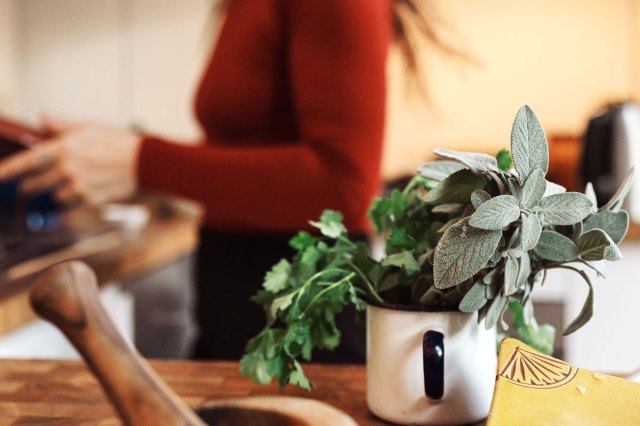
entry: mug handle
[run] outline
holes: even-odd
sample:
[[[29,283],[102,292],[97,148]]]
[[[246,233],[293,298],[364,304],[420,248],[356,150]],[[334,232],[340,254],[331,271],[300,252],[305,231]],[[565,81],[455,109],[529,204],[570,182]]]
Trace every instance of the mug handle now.
[[[423,334],[423,370],[425,395],[432,400],[438,400],[442,399],[444,392],[444,337],[443,333],[437,331],[429,330]]]

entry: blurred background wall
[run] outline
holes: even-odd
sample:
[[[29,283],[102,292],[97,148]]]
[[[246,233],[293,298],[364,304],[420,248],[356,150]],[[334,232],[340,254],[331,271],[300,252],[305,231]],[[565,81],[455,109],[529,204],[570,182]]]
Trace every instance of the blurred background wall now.
[[[385,169],[387,174],[401,174],[421,151],[427,153],[435,146],[474,150],[479,148],[492,152],[508,146],[511,124],[517,108],[526,102],[536,111],[548,133],[579,134],[584,131],[589,116],[605,102],[635,97],[640,91],[640,71],[638,60],[640,18],[637,0],[563,0],[516,1],[502,0],[443,0],[436,3],[443,22],[441,29],[453,44],[464,49],[478,61],[478,66],[451,59],[426,48],[423,55],[425,76],[429,85],[431,100],[429,105],[418,101],[407,104],[402,85],[392,84],[389,135]],[[400,71],[397,62],[392,63],[393,82],[397,82]]]
[[[640,90],[640,65],[637,53],[640,42],[640,12],[637,0],[536,0],[485,0],[443,0],[435,2],[441,21],[441,32],[450,43],[468,52],[472,62],[448,57],[430,48],[422,49],[423,69],[428,86],[428,100],[412,92],[402,80],[402,66],[396,55],[390,61],[390,108],[384,172],[389,179],[412,171],[437,146],[494,151],[507,145],[512,116],[520,105],[527,102],[535,109],[549,133],[581,134],[590,115],[605,102],[636,97]],[[0,111],[33,122],[44,111],[63,117],[98,120],[121,125],[131,125],[187,140],[199,135],[190,113],[193,90],[215,34],[211,0],[0,0]]]

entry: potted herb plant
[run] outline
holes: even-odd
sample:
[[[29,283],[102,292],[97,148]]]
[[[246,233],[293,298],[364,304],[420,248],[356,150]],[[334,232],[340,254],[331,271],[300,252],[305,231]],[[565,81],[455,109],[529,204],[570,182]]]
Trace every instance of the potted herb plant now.
[[[360,310],[367,309],[368,403],[374,413],[387,420],[409,424],[465,423],[480,419],[488,413],[495,373],[495,327],[508,328],[503,315],[510,310],[518,336],[531,346],[550,354],[555,332],[550,325],[539,326],[535,319],[530,295],[535,287],[543,285],[548,269],[571,269],[582,276],[590,289],[584,307],[563,333],[574,333],[591,318],[593,310],[593,287],[585,268],[603,276],[603,260],[614,261],[622,257],[617,245],[627,232],[629,218],[621,206],[632,180],[632,170],[613,198],[599,208],[590,184],[584,194],[570,191],[545,179],[549,164],[547,140],[535,113],[526,105],[517,112],[511,134],[511,153],[503,149],[495,158],[485,154],[435,150],[440,159],[424,165],[405,188],[373,201],[369,214],[376,231],[386,239],[385,254],[380,260],[372,258],[365,243],[351,241],[337,211],[325,211],[318,222],[311,222],[320,235],[301,232],[289,242],[298,253],[291,259],[282,259],[266,275],[262,290],[253,298],[267,310],[267,326],[247,344],[240,371],[262,384],[277,378],[281,386],[295,384],[307,389],[311,388],[300,361],[311,360],[313,349],[334,349],[341,340],[335,324],[335,315],[350,303]]]

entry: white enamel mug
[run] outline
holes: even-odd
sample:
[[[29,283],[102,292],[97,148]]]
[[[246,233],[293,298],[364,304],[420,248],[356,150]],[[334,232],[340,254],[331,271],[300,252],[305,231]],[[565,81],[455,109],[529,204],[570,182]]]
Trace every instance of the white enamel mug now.
[[[410,425],[450,425],[472,423],[482,420],[488,415],[495,382],[497,362],[495,329],[485,330],[484,323],[478,324],[476,315],[459,312],[433,312],[415,311],[369,305],[367,309],[367,400],[370,410],[378,417],[396,423]]]

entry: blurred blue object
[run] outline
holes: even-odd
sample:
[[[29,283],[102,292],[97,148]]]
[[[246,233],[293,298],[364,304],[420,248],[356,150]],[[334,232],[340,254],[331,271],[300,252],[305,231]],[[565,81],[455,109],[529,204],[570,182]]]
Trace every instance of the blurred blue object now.
[[[13,234],[17,232],[35,232],[55,230],[61,225],[61,210],[52,193],[45,193],[30,197],[22,197],[18,194],[17,185],[17,180],[0,183],[0,238],[8,233]]]

